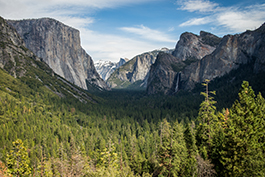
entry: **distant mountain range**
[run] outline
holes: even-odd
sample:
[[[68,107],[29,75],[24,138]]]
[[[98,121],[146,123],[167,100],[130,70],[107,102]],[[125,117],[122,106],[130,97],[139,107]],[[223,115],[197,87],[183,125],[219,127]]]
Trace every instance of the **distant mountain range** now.
[[[158,58],[151,68],[148,80],[147,89],[147,94],[153,94],[161,92],[167,94],[171,94],[176,92],[180,89],[189,90],[193,89],[197,83],[201,83],[207,79],[211,80],[225,75],[245,64],[249,64],[248,67],[252,67],[253,73],[249,74],[254,74],[265,71],[265,23],[261,27],[253,31],[247,31],[241,34],[231,35],[226,35],[221,39],[211,34],[201,33],[201,35],[196,37],[196,35],[189,34],[187,35],[192,35],[195,40],[185,37],[188,33],[184,33],[177,44],[176,48],[172,55],[168,54],[160,54]],[[191,51],[193,50],[200,52],[192,56],[192,52],[185,52],[187,53],[186,57],[181,58],[181,52],[186,51]],[[197,44],[194,50],[194,45],[189,45],[193,43]],[[254,63],[253,65],[249,63]]]
[[[130,60],[128,59],[126,59],[120,58],[120,61],[118,62],[106,61],[100,60],[95,62],[94,64],[97,71],[103,80],[106,81],[115,70],[124,64],[128,61]]]
[[[145,88],[146,86],[148,76],[151,65],[154,64],[155,61],[159,52],[171,53],[174,51],[166,48],[162,48],[162,49],[144,53],[136,56],[114,71],[111,75],[107,80],[107,83],[111,88],[124,89],[132,88],[136,89]]]
[[[265,33],[265,26],[264,23],[261,27],[253,31],[247,31],[241,34],[231,35],[227,35],[222,38],[219,37],[207,32],[201,31],[199,35],[186,32],[182,34],[173,51],[167,50],[157,50],[138,55],[113,72],[107,81],[108,85],[112,88],[125,89],[146,89],[148,94],[157,94],[155,93],[172,94],[177,93],[180,89],[187,90],[192,90],[197,83],[201,83],[206,79],[213,80],[227,74],[231,71],[240,67],[244,64],[253,63],[253,74],[265,71],[265,41],[264,37]]]
[[[23,77],[27,71],[22,67],[26,67],[25,63],[30,61],[20,61],[24,64],[17,64],[20,60],[18,53],[22,53],[29,58],[39,61],[44,61],[52,70],[52,71],[68,81],[86,90],[93,88],[101,90],[110,90],[110,88],[123,89],[146,89],[148,94],[154,94],[158,93],[169,94],[177,93],[180,89],[187,90],[192,90],[197,83],[201,83],[206,79],[213,80],[241,67],[244,64],[253,63],[248,66],[253,68],[253,74],[265,71],[265,24],[253,31],[247,31],[241,34],[231,35],[227,35],[221,38],[207,32],[201,31],[199,35],[186,32],[181,35],[179,40],[173,50],[165,48],[144,53],[136,56],[130,60],[122,59],[117,63],[102,61],[96,62],[95,67],[92,59],[80,45],[80,40],[79,31],[65,25],[58,21],[48,18],[36,19],[15,21],[0,19],[5,28],[1,28],[8,31],[7,35],[2,37],[0,45],[2,48],[0,67],[7,71],[11,75],[15,77]],[[14,30],[12,32],[6,28]],[[13,43],[8,43],[9,39]],[[6,34],[4,31],[0,34]],[[7,50],[12,45],[14,46]],[[13,48],[16,51],[12,52]],[[10,39],[6,38],[8,35]]]

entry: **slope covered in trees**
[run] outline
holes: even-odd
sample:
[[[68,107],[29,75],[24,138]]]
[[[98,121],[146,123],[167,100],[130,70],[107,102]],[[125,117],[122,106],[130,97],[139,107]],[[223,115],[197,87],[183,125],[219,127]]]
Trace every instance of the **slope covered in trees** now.
[[[0,46],[2,51],[11,53],[5,55],[5,61],[9,61],[11,54],[14,55],[14,61],[7,63],[0,72],[0,176],[7,176],[165,176],[264,176],[264,144],[265,139],[264,104],[264,73],[254,74],[247,64],[210,83],[206,82],[203,86],[199,85],[191,92],[180,91],[175,95],[168,96],[160,95],[149,96],[143,91],[125,91],[115,90],[111,92],[97,92],[89,93],[75,86],[54,74],[50,68],[34,56],[26,55],[30,52],[20,44],[14,45],[11,40],[7,40]],[[254,90],[263,94],[255,93],[249,85],[253,85]],[[5,38],[9,33],[1,33]],[[216,95],[212,94],[211,90],[216,90]]]
[[[160,96],[152,97],[146,96],[144,92],[124,92],[122,97],[120,92],[101,93],[102,98],[95,104],[90,103],[84,104],[77,101],[71,101],[51,95],[47,92],[39,92],[32,90],[26,85],[1,70],[1,75],[9,81],[1,81],[3,85],[0,91],[1,105],[0,116],[1,120],[0,131],[1,137],[0,141],[2,166],[1,172],[15,176],[160,176],[264,176],[264,124],[264,100],[260,93],[256,96],[247,82],[243,82],[236,102],[228,109],[216,109],[217,104],[210,92],[203,91],[204,100],[195,93],[181,93],[175,96]],[[12,90],[6,88],[14,88],[18,83],[26,91],[31,93],[24,93],[14,94]],[[202,102],[200,106],[189,99],[199,97],[198,102]],[[17,149],[22,149],[21,158],[17,158]],[[22,159],[21,165],[15,165]],[[8,87],[4,86],[8,82]]]

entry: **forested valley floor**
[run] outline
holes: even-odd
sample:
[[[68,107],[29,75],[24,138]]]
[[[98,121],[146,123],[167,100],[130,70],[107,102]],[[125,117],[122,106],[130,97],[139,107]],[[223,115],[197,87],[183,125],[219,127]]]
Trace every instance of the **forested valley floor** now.
[[[116,90],[109,92],[93,92],[95,102],[82,103],[73,98],[71,99],[60,98],[43,86],[21,81],[11,76],[1,69],[0,106],[0,176],[112,176],[200,176],[265,176],[265,108],[264,91],[265,85],[261,78],[265,74],[250,75],[248,70],[243,66],[240,68],[246,72],[233,71],[229,74],[210,82],[206,81],[203,85],[199,85],[191,92],[181,91],[174,95],[148,95],[143,91]]]

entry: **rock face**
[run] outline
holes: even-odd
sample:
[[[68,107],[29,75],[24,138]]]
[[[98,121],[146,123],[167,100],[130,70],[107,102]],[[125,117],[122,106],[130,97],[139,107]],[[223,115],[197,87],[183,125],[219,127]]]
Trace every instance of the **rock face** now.
[[[170,54],[160,52],[157,57],[157,59],[153,65],[151,67],[148,79],[147,86],[147,92],[150,94],[162,93],[165,94],[170,94],[178,91],[178,87],[180,80],[180,75],[178,69],[178,67],[183,67],[185,64],[179,59]]]
[[[189,32],[183,33],[180,37],[180,39],[177,44],[172,54],[176,57],[182,60],[197,60],[201,59],[205,56],[210,54],[215,50],[216,46],[220,43],[221,39],[218,37],[212,34],[202,31],[201,31],[199,36],[192,33],[187,33]]]
[[[0,17],[0,68],[4,69],[5,70],[11,75],[15,77],[23,77],[26,72],[26,71],[25,67],[29,64],[28,61],[24,58],[26,57],[39,60],[34,54],[25,47],[25,43],[16,31],[12,26],[8,25],[4,19]]]
[[[53,19],[47,18],[40,19],[35,19],[16,21],[9,20],[8,23],[14,27],[23,39],[25,41],[26,47],[33,51],[34,54],[41,58],[58,74],[70,82],[84,89],[87,89],[87,82],[93,85],[99,86],[101,88],[108,89],[106,83],[101,79],[96,70],[94,66],[93,62],[91,58],[80,45],[80,36],[79,31]]]
[[[31,51],[25,47],[25,44],[23,40],[17,32],[15,28],[8,24],[4,19],[0,17],[0,67],[11,75],[17,79],[13,81],[17,81],[24,84],[20,84],[28,87],[22,88],[25,90],[20,90],[21,88],[19,88],[12,90],[13,93],[18,92],[22,92],[28,89],[35,88],[34,89],[39,89],[39,92],[47,91],[53,93],[62,98],[73,98],[79,101],[84,103],[91,102],[95,102],[87,92],[80,88],[68,82],[61,77],[55,74],[51,68]],[[1,75],[1,82],[4,82],[3,85],[11,81],[10,80]],[[8,87],[7,90],[11,91]]]
[[[127,88],[133,85],[138,88],[142,87],[146,87],[147,80],[148,78],[148,74],[151,66],[155,61],[159,52],[162,51],[167,53],[171,53],[173,51],[168,49],[164,48],[160,50],[155,50],[151,52],[148,52],[138,55],[123,65],[114,72],[112,74],[107,81],[107,84],[112,88]]]
[[[124,64],[129,60],[127,59],[120,58],[120,61],[116,63],[115,62],[107,61],[103,61],[101,60],[94,63],[96,64],[94,64],[97,71],[103,80],[106,81],[115,70]]]
[[[158,54],[159,58],[151,68],[150,72],[148,76],[147,89],[147,94],[153,94],[158,93],[171,94],[176,92],[180,89],[181,75],[181,71],[186,67],[192,63],[196,62],[200,60],[205,56],[211,54],[216,48],[221,39],[216,36],[212,35],[212,34],[201,31],[200,36],[187,32],[182,34],[172,54],[173,55],[167,54]]]
[[[223,37],[219,44],[217,44],[219,40],[214,36],[208,33],[202,32],[198,40],[193,35],[185,33],[182,36],[176,47],[175,51],[173,53],[174,56],[179,56],[182,63],[174,64],[175,60],[168,60],[169,56],[161,55],[159,60],[163,61],[164,60],[168,62],[154,64],[150,72],[150,77],[148,81],[147,93],[152,94],[157,92],[172,93],[174,87],[180,89],[190,90],[193,89],[196,83],[200,83],[207,79],[212,80],[217,77],[220,77],[234,69],[238,68],[241,64],[254,63],[253,71],[257,73],[261,71],[265,71],[265,23],[261,27],[254,31],[247,31],[239,35],[227,35]],[[196,55],[192,56],[189,48],[193,48],[195,42],[200,45],[195,45],[197,55],[197,60],[189,61],[186,57],[196,57]],[[165,73],[172,72],[171,65],[175,66],[175,70],[178,74],[175,73],[175,77],[177,75],[178,80],[172,78],[171,74],[165,74],[162,80],[158,73]],[[197,46],[203,46],[199,41],[204,41],[204,47],[198,48]],[[209,48],[205,50],[205,45],[207,45],[211,44]],[[157,81],[155,85],[151,82],[153,80]],[[216,49],[210,53],[211,50],[216,47]],[[208,55],[204,52],[208,50]],[[190,40],[183,40],[188,39]]]
[[[200,83],[207,79],[211,80],[217,77],[223,76],[224,74],[228,73],[233,69],[239,68],[240,64],[245,64],[250,62],[254,62],[254,72],[264,71],[265,69],[264,65],[265,61],[265,25],[263,24],[260,28],[254,31],[247,31],[239,35],[230,35],[224,36],[221,42],[217,48],[213,53],[209,55],[204,57],[201,61],[194,63],[187,67],[182,71],[182,76],[183,88],[189,90],[193,88],[196,83]]]

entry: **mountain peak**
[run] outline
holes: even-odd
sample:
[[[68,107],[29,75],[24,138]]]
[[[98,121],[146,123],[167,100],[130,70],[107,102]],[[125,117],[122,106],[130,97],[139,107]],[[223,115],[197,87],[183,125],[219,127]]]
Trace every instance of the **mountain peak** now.
[[[43,18],[39,19],[35,19],[21,20],[17,21],[13,20],[7,22],[14,27],[23,39],[27,47],[36,55],[40,58],[51,67],[54,71],[56,73],[70,82],[84,89],[88,89],[88,84],[97,86],[104,89],[109,89],[105,82],[101,79],[94,66],[92,59],[85,51],[81,46],[80,39],[80,34],[78,30],[68,26],[54,19],[50,18]]]
[[[119,62],[106,61],[100,60],[96,62],[95,63],[95,67],[97,71],[100,75],[103,80],[106,81],[114,71],[128,61],[128,59],[126,59],[120,58]]]
[[[217,40],[216,40],[215,36],[209,33],[204,32],[202,31],[199,36],[189,32],[184,32],[186,33],[181,34],[180,38],[173,52],[173,56],[177,57],[183,61],[188,60],[199,60],[203,58],[204,56],[208,55],[214,51],[216,47],[216,43],[221,42]],[[213,38],[214,40],[213,44],[211,43]]]

